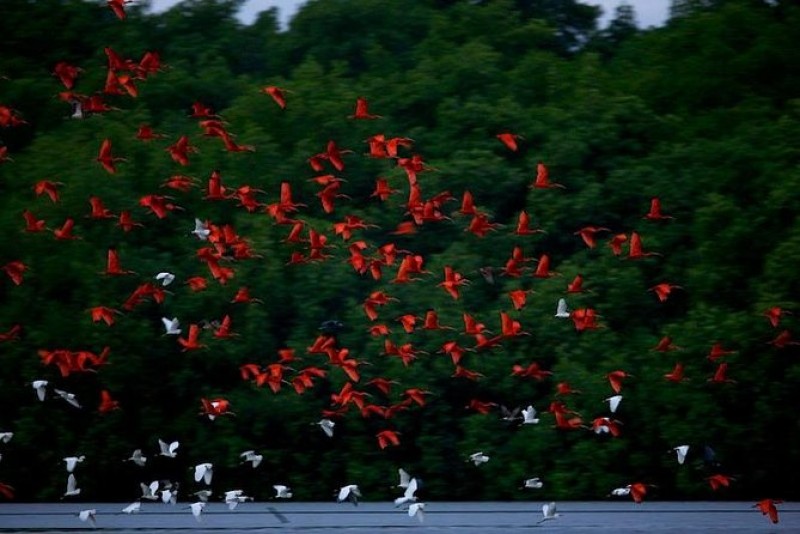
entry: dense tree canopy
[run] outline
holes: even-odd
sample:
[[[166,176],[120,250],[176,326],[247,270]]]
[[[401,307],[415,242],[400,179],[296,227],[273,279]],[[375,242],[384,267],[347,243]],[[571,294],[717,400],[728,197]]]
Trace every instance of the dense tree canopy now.
[[[800,8],[788,1],[677,2],[665,27],[641,31],[632,8],[620,7],[608,29],[597,28],[598,9],[573,1],[309,0],[283,32],[272,9],[248,27],[235,18],[241,0],[188,0],[160,15],[130,3],[122,21],[104,3],[78,0],[5,0],[0,25],[4,44],[0,67],[0,221],[4,243],[0,255],[0,430],[15,433],[0,449],[0,478],[22,500],[58,500],[65,486],[64,456],[87,455],[75,472],[87,501],[137,498],[141,481],[179,480],[183,497],[199,489],[188,468],[204,461],[215,463],[215,492],[238,486],[259,500],[272,496],[271,484],[288,483],[300,500],[329,499],[333,488],[356,481],[370,500],[395,498],[394,474],[399,466],[425,479],[425,499],[531,499],[518,489],[525,478],[542,477],[536,498],[603,499],[612,488],[638,482],[654,485],[647,497],[661,499],[799,498],[785,473],[800,471],[798,331],[800,238],[800,71],[793,52],[800,49]],[[503,420],[501,406],[537,409],[539,424]],[[181,442],[176,459],[158,456],[158,438]],[[465,314],[485,324],[487,345],[465,327]],[[611,414],[612,378],[623,372],[620,407]],[[97,162],[104,139],[109,140],[115,173]],[[239,462],[248,448],[265,455],[256,470]],[[730,486],[714,492],[707,479],[713,475],[733,476]],[[179,318],[181,335],[166,335],[162,318]],[[144,468],[125,460],[136,448],[150,458]],[[235,415],[213,412],[212,400],[226,399]],[[315,424],[325,416],[336,422],[330,439]],[[422,327],[429,309],[448,330]],[[479,467],[465,460],[479,450],[492,459]],[[673,447],[691,445],[685,464],[677,463]],[[284,88],[285,110],[264,88]],[[166,288],[153,277],[161,271],[177,276]],[[555,317],[558,299],[565,298],[570,317]],[[55,390],[73,393],[82,407],[68,404]],[[141,124],[164,136],[142,140]],[[63,80],[64,65],[73,66],[74,86]],[[396,381],[387,392],[375,385],[380,377]],[[31,385],[46,379],[43,402]],[[514,134],[515,148],[500,142],[499,134]],[[283,349],[294,349],[295,361],[280,361]],[[197,218],[211,236],[193,235]],[[108,272],[115,251],[122,273]],[[399,432],[397,445],[375,438]],[[360,97],[369,103],[362,117],[355,108]],[[245,288],[258,303],[235,298]],[[429,391],[416,403],[408,389]],[[517,227],[528,214],[530,235]],[[190,324],[203,348],[193,349]],[[341,321],[333,334],[320,325]]]

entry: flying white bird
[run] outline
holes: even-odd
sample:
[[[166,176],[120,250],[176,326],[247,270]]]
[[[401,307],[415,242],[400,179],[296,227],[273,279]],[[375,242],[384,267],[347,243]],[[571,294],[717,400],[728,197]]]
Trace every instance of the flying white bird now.
[[[174,281],[176,277],[174,274],[167,272],[160,272],[155,275],[155,279],[161,282],[162,287],[165,287],[169,285]]]
[[[486,455],[482,452],[477,452],[469,455],[468,461],[472,461],[475,466],[478,466],[489,461],[490,457]]]
[[[399,497],[394,500],[395,507],[400,507],[408,503],[417,501],[417,497],[414,495],[418,488],[418,483],[416,478],[412,478],[406,488],[403,496]]]
[[[0,432],[0,439],[3,443],[7,443],[13,438],[14,434],[13,432]]]
[[[202,522],[202,518],[201,516],[207,503],[201,501],[193,503],[189,507],[193,515],[198,522]]]
[[[542,508],[543,518],[537,523],[541,523],[545,521],[554,519],[560,516],[556,509],[556,502],[551,502],[543,505]]]
[[[66,469],[68,473],[72,473],[77,465],[85,460],[85,455],[79,456],[72,456],[63,458],[63,460],[66,464]]]
[[[169,444],[160,439],[158,439],[160,451],[159,455],[164,456],[171,458],[175,458],[177,454],[176,452],[179,446],[179,441],[174,441]]]
[[[126,514],[130,514],[137,513],[140,511],[141,507],[141,502],[139,501],[135,501],[130,504],[122,509],[121,511]]]
[[[253,450],[249,450],[241,453],[239,457],[243,458],[242,463],[251,462],[252,467],[255,468],[261,463],[263,459],[263,455],[258,454]]]
[[[67,480],[67,487],[65,492],[62,498],[67,497],[75,496],[80,495],[81,489],[77,487],[77,482],[74,474],[70,473]]]
[[[54,389],[54,393],[67,402],[73,406],[77,408],[82,408],[81,404],[78,401],[75,394],[62,390],[58,389]]]
[[[170,504],[175,505],[177,502],[178,493],[178,489],[177,485],[174,486],[174,490],[172,485],[170,485],[161,490],[161,499],[164,504]]]
[[[140,483],[140,486],[142,493],[141,499],[151,500],[154,501],[158,499],[158,495],[159,481],[153,481],[148,485],[143,484],[145,483]]]
[[[358,498],[362,496],[362,495],[358,486],[359,485],[351,484],[343,487],[339,489],[337,497],[337,502],[342,503],[340,502],[348,501],[352,502],[354,506],[358,506]]]
[[[673,448],[676,453],[678,463],[682,465],[685,461],[689,449],[689,445],[681,445]]]
[[[409,517],[414,517],[416,516],[419,521],[422,522],[424,521],[424,515],[425,503],[413,503],[409,505],[408,512]]]
[[[533,478],[529,478],[524,481],[523,488],[530,489],[540,489],[543,487],[543,483],[539,477],[535,477]]]
[[[126,461],[131,461],[135,464],[140,467],[144,467],[146,463],[147,459],[143,454],[141,449],[135,449],[132,454]]]
[[[619,487],[611,490],[610,495],[613,496],[625,496],[629,495],[631,491],[631,487],[630,486],[627,486],[623,487]]]
[[[253,497],[245,496],[243,490],[238,489],[236,490],[230,490],[224,492],[224,501],[228,506],[229,510],[233,510],[237,507],[239,503],[244,502],[248,500],[253,500]]]
[[[79,519],[82,521],[87,522],[91,524],[93,528],[97,528],[96,521],[96,513],[97,513],[96,509],[87,509],[79,512]]]
[[[36,393],[37,396],[40,401],[44,401],[46,397],[46,389],[49,383],[47,380],[34,380],[31,384]]]
[[[398,483],[397,487],[403,488],[407,488],[411,480],[411,478],[408,472],[399,467],[398,472],[400,479],[399,483]]]
[[[202,463],[194,466],[194,479],[197,483],[203,480],[206,485],[210,485],[213,475],[213,463]]]
[[[161,320],[164,326],[165,330],[165,335],[179,335],[182,331],[180,327],[180,323],[177,317],[170,319],[166,317],[162,317]]]
[[[335,425],[335,422],[329,419],[322,419],[315,424],[318,424],[328,437],[332,437]]]
[[[609,408],[611,413],[615,413],[620,403],[623,399],[623,395],[614,395],[604,400],[609,403]]]
[[[211,232],[207,224],[199,219],[195,217],[195,228],[191,233],[199,239],[204,241],[207,240]]]
[[[528,407],[522,410],[523,420],[521,424],[538,424],[540,420],[536,417],[537,413],[535,409],[531,404]]]
[[[275,498],[292,498],[292,493],[290,488],[284,485],[272,485],[276,492]]]
[[[559,298],[557,305],[557,309],[554,317],[561,318],[570,318],[570,313],[568,309],[566,301],[564,298]]]

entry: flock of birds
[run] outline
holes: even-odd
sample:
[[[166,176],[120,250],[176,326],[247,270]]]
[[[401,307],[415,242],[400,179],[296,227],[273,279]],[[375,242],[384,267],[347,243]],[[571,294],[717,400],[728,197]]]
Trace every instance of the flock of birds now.
[[[292,348],[282,349],[272,364],[248,363],[239,368],[243,380],[277,393],[288,384],[300,395],[326,378],[335,367],[348,378],[316,423],[327,437],[333,437],[338,419],[354,407],[364,418],[377,417],[389,421],[399,411],[425,407],[431,392],[417,386],[404,389],[396,403],[385,406],[368,401],[373,396],[360,388],[363,361],[355,358],[336,339],[344,324],[333,319],[320,324],[320,334],[305,351],[324,358],[326,363],[297,370],[290,366],[302,360]],[[208,201],[234,201],[248,213],[265,214],[288,229],[284,242],[293,249],[286,259],[287,269],[331,259],[335,253],[324,228],[313,228],[299,216],[310,207],[294,199],[290,181],[281,182],[278,201],[266,204],[259,199],[267,193],[250,185],[226,186],[219,171],[210,173],[202,198]],[[424,196],[422,175],[433,170],[413,149],[414,140],[377,134],[369,137],[367,157],[386,160],[405,174],[407,202],[401,207],[406,217],[389,235],[409,237],[425,225],[454,224],[444,205],[456,199],[448,190]],[[61,61],[53,70],[63,88],[58,96],[71,106],[71,117],[78,121],[100,114],[123,112],[107,103],[107,98],[136,98],[141,84],[165,68],[157,52],[147,52],[138,62],[106,47],[108,63],[105,87],[89,96],[74,91],[83,68]],[[421,255],[390,242],[379,245],[356,236],[375,226],[348,214],[331,229],[347,245],[347,261],[358,275],[382,281],[393,271],[392,285],[414,283],[432,277]],[[259,257],[247,239],[230,226],[193,216],[193,227],[185,229],[199,245],[195,255],[208,271],[182,280],[191,292],[204,291],[210,283],[227,284],[236,277],[235,264]],[[484,375],[464,366],[466,354],[491,350],[527,333],[514,313],[524,309],[529,291],[519,288],[507,292],[512,311],[499,314],[500,332],[491,332],[479,318],[463,312],[463,330],[441,345],[438,351],[453,359],[453,377],[477,381]],[[622,423],[615,416],[629,372],[617,368],[606,374],[611,393],[606,401],[609,413],[588,422],[568,407],[564,399],[577,392],[568,382],[559,382],[548,410],[557,429],[567,431],[586,429],[598,435],[620,436]],[[343,191],[346,156],[353,153],[331,140],[322,151],[308,157],[323,214],[333,214],[349,198]],[[133,314],[146,299],[162,304],[179,276],[165,270],[140,283],[118,308],[103,305],[90,308],[91,321],[112,326],[122,313]],[[368,335],[383,339],[384,353],[410,366],[424,352],[410,343],[396,345],[380,315],[397,300],[386,291],[377,289],[364,298],[363,311],[369,325]],[[219,341],[235,338],[230,315],[219,320],[183,325],[178,317],[162,317],[163,335],[174,336],[181,352],[203,350],[208,335]],[[555,276],[548,253],[529,258],[517,244],[502,267],[480,269],[480,275],[489,284],[530,276],[542,280]],[[588,248],[597,248],[599,234],[612,234],[606,243],[612,255],[636,261],[661,256],[645,249],[639,232],[617,233],[606,227],[586,226],[574,232]],[[111,351],[107,346],[99,355],[89,350],[39,349],[42,365],[57,369],[59,377],[98,369],[108,362]],[[218,139],[227,153],[254,152],[255,146],[238,144],[224,119],[203,103],[195,102],[190,116],[198,122],[203,138]],[[502,229],[477,204],[471,192],[464,190],[457,216],[470,220],[465,229],[479,238]],[[141,495],[121,511],[130,515],[140,511],[142,502],[177,503],[179,482],[157,480],[140,484]],[[115,213],[99,197],[91,196],[89,218],[111,222],[126,235],[145,225],[134,217],[135,206]],[[53,229],[30,208],[23,213],[25,233],[50,234],[59,242],[81,239],[72,216]],[[571,322],[579,333],[602,328],[599,313],[592,307],[570,309],[565,297],[554,303],[554,318]],[[541,420],[533,405],[511,409],[475,398],[467,407],[481,415],[501,411],[501,418],[522,425],[537,425]],[[393,504],[422,521],[426,505],[416,498],[423,482],[399,468],[401,494]],[[200,521],[212,493],[213,462],[196,464],[193,479],[202,488],[192,493],[191,514]],[[152,218],[178,217],[183,210],[174,197],[152,192],[135,203]],[[34,378],[29,383],[41,403],[55,397],[80,410],[88,407],[72,393],[58,387],[57,379]],[[435,310],[427,310],[423,316],[410,312],[395,319],[408,334],[419,330],[457,332],[454,326],[441,324]],[[472,281],[449,264],[435,287],[457,302]],[[164,149],[176,165],[184,167],[199,149],[185,133]],[[95,162],[112,175],[127,161],[116,153],[111,138],[101,141]],[[731,383],[725,356],[733,352],[714,342],[707,357],[718,365],[710,383]],[[233,414],[231,403],[223,397],[199,399],[202,415],[212,420]],[[64,457],[67,479],[64,500],[81,495],[75,473],[86,456]],[[200,188],[197,179],[177,173],[165,180],[162,186],[185,196]],[[651,484],[636,480],[609,491],[611,496],[628,496],[638,503],[643,501]],[[512,376],[541,382],[553,374],[534,363],[512,366]],[[107,276],[139,276],[125,267],[116,249],[109,248],[103,273]],[[550,179],[547,165],[539,160],[530,188],[536,191],[566,188]],[[525,210],[519,212],[512,234],[521,239],[541,233]],[[0,267],[14,285],[24,284],[30,266],[15,259]],[[405,192],[379,176],[370,197],[380,203]],[[34,185],[35,194],[59,203],[63,183],[44,179]],[[0,128],[14,128],[26,122],[19,112],[6,105],[0,105]],[[399,445],[401,433],[390,426],[375,435],[380,450]],[[357,504],[363,493],[357,484],[347,484],[336,491],[336,501]],[[269,85],[261,90],[283,110],[290,106],[288,89]],[[388,398],[398,381],[377,375],[364,383]],[[658,198],[652,198],[643,219],[655,222],[670,220]],[[371,121],[382,118],[370,112],[367,100],[358,97],[351,120]],[[233,510],[240,503],[253,499],[239,488],[217,495]],[[101,390],[99,413],[124,409],[109,390]],[[661,303],[682,286],[665,281],[649,288]],[[765,499],[753,505],[777,524],[777,499]],[[517,151],[521,136],[510,131],[496,135],[507,151]],[[706,478],[713,491],[729,486],[733,478],[719,471]],[[176,458],[181,444],[159,440],[157,456]],[[155,142],[166,137],[143,124],[135,135],[141,142]],[[242,285],[230,302],[244,304],[261,302]],[[241,453],[241,462],[257,468],[264,457],[252,449]],[[19,323],[0,335],[0,342],[18,341],[23,328]],[[787,311],[775,306],[764,314],[775,329]],[[108,7],[123,21],[128,0],[108,0]],[[684,382],[683,365],[679,362],[663,379],[673,383]],[[585,292],[580,274],[565,287],[567,296]],[[136,449],[127,460],[142,468],[149,459],[143,449]],[[782,330],[771,343],[779,348],[794,343],[788,330]],[[543,505],[541,522],[558,518],[555,502]],[[478,467],[491,459],[481,450],[464,458]],[[678,464],[683,464],[691,447],[680,443],[673,448]],[[293,498],[290,486],[274,484],[275,499]],[[664,353],[679,348],[666,336],[653,348]],[[539,477],[523,480],[522,488],[537,490],[545,484]],[[80,511],[79,519],[96,525],[96,510]],[[14,487],[0,482],[0,496],[14,498]],[[13,439],[13,431],[0,432],[0,445]],[[5,147],[1,147],[0,163],[13,162]],[[708,448],[702,453],[714,467],[713,451]]]

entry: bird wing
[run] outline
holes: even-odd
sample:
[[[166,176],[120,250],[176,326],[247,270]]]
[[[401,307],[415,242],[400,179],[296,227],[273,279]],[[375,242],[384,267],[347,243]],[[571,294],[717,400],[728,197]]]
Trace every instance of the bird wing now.
[[[400,483],[399,481],[398,487],[404,488],[408,487],[411,479],[409,473],[403,469],[399,467],[398,472],[400,479]]]

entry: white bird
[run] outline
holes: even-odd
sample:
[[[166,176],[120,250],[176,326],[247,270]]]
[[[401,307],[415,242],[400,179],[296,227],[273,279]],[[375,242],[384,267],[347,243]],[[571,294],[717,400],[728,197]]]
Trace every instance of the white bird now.
[[[160,491],[161,499],[164,504],[170,504],[175,505],[177,501],[178,493],[178,489],[176,484],[173,490],[171,485]]]
[[[85,455],[79,456],[72,456],[63,458],[63,460],[66,464],[66,469],[68,473],[72,473],[77,465],[85,460]]]
[[[317,423],[325,433],[328,437],[332,437],[333,435],[335,424],[332,420],[323,418]]]
[[[673,448],[677,455],[677,459],[678,463],[682,465],[685,461],[686,456],[690,447],[687,445],[681,445]]]
[[[72,105],[72,111],[70,117],[71,119],[80,120],[84,119],[85,117],[82,104],[79,100],[70,100],[70,104]]]
[[[556,509],[556,502],[551,502],[543,505],[542,508],[543,518],[537,523],[541,523],[545,521],[554,519],[560,516]]]
[[[130,504],[122,509],[121,511],[126,514],[130,514],[137,513],[140,511],[141,507],[141,502],[139,501],[135,501]]]
[[[201,516],[206,505],[206,502],[200,501],[192,504],[188,507],[191,509],[193,515],[198,522],[203,521]]]
[[[171,458],[176,458],[176,452],[179,446],[179,441],[174,441],[168,444],[159,438],[158,440],[159,444],[160,451],[159,455],[164,456]]]
[[[80,488],[77,488],[77,482],[74,474],[70,473],[67,480],[67,487],[65,492],[62,498],[65,497],[76,496],[80,494],[81,490]]]
[[[258,454],[253,450],[249,450],[241,453],[239,457],[243,458],[242,463],[251,462],[252,467],[255,468],[261,463],[263,459],[263,455]]]
[[[623,395],[614,395],[604,400],[609,403],[609,408],[611,413],[615,413],[619,405],[623,398]]]
[[[468,461],[472,461],[476,467],[489,461],[490,457],[486,455],[482,452],[477,452],[470,455]]]
[[[424,515],[425,503],[413,503],[409,505],[408,512],[409,517],[414,517],[416,516],[419,521],[422,522],[424,521]]]
[[[14,434],[13,432],[0,432],[0,439],[3,443],[7,443],[13,438]]]
[[[159,483],[156,479],[156,481],[152,481],[149,485],[145,485],[144,483],[140,483],[140,487],[142,492],[142,496],[140,498],[154,501],[158,499],[158,494]]]
[[[58,389],[54,389],[54,393],[67,402],[73,406],[77,408],[83,408],[78,401],[75,394],[62,390]]]
[[[194,466],[194,478],[197,483],[203,480],[206,485],[210,485],[213,475],[213,463],[202,463]]]
[[[521,424],[538,424],[539,420],[536,416],[537,412],[533,406],[529,405],[528,407],[522,410],[523,420]]]
[[[180,323],[178,318],[174,317],[170,319],[166,317],[162,317],[161,320],[164,326],[165,330],[165,335],[179,335],[182,331],[180,327]]]
[[[626,496],[630,494],[631,488],[629,485],[628,486],[616,488],[611,490],[610,495],[613,496]]]
[[[570,318],[570,313],[568,309],[566,301],[564,298],[559,298],[557,305],[557,309],[554,317],[561,318]]]
[[[253,500],[253,497],[245,496],[243,490],[238,489],[234,490],[225,491],[224,501],[228,506],[229,510],[233,510],[237,507],[239,503],[244,502],[248,500]]]
[[[292,498],[292,493],[290,488],[284,485],[272,485],[276,492],[275,498]]]
[[[398,472],[400,479],[399,483],[398,483],[397,487],[403,488],[407,488],[411,480],[411,478],[408,472],[399,467]]]
[[[524,483],[523,488],[530,489],[540,489],[543,487],[543,483],[540,478],[536,477],[530,478],[525,480]]]
[[[207,224],[199,219],[195,217],[195,228],[191,233],[198,237],[199,239],[204,241],[207,240],[211,232]]]
[[[408,503],[417,501],[417,497],[414,495],[418,488],[418,483],[416,478],[412,478],[406,488],[403,496],[399,497],[394,500],[395,507],[400,507]]]
[[[345,501],[351,501],[356,507],[358,504],[358,498],[362,496],[362,495],[358,486],[359,485],[351,484],[343,487],[339,489],[337,498],[337,502],[341,503]]]
[[[39,400],[44,401],[46,397],[46,389],[49,383],[47,380],[34,380],[31,384],[36,393]]]
[[[174,281],[176,277],[173,273],[167,272],[160,272],[155,275],[155,279],[161,282],[162,287],[165,287],[169,285]]]
[[[138,467],[144,467],[146,463],[147,459],[143,454],[141,449],[136,449],[126,461],[131,461],[135,463]]]
[[[79,512],[79,518],[81,521],[88,522],[92,525],[93,529],[97,527],[96,522],[96,509],[86,509]]]
[[[208,489],[203,489],[197,491],[192,494],[199,498],[199,500],[203,502],[207,502],[212,495],[212,491]]]

